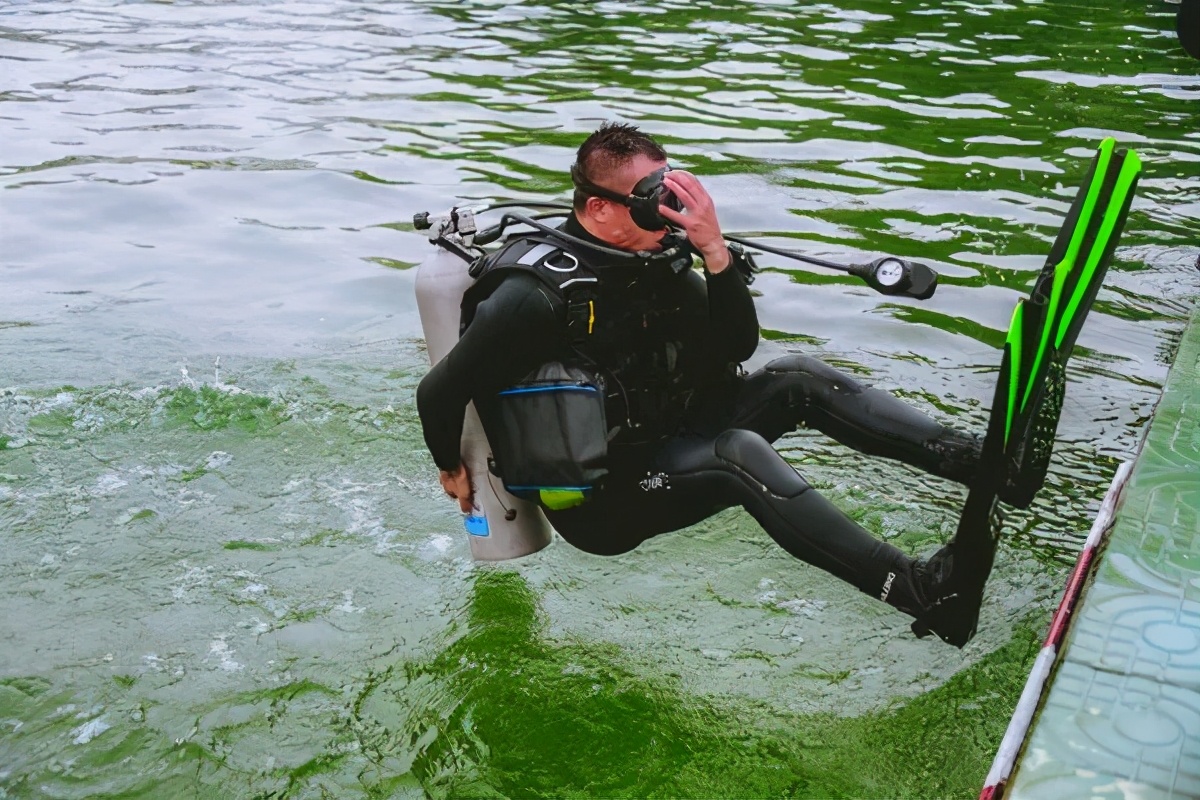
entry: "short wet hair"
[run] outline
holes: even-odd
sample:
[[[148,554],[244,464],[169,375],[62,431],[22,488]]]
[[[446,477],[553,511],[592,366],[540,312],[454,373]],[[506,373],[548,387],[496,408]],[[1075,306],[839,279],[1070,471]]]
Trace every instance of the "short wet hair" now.
[[[656,161],[667,161],[666,151],[650,136],[633,125],[622,123],[604,123],[585,140],[578,149],[575,166],[590,183],[604,186],[637,155],[644,155]],[[589,195],[576,187],[573,198],[573,205],[576,210],[583,210]]]

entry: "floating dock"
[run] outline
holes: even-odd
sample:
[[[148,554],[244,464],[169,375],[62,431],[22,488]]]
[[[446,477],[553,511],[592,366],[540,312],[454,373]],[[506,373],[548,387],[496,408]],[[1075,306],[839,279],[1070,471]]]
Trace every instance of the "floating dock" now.
[[[1186,329],[1162,396],[1137,459],[1121,468],[1097,518],[981,795],[982,800],[1067,800],[1071,798],[1171,800],[1200,797],[1200,312],[1195,311]]]

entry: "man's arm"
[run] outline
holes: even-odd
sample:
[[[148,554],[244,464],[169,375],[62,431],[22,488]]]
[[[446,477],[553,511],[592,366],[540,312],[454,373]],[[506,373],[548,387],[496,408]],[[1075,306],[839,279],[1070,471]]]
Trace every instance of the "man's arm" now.
[[[709,324],[713,342],[724,351],[722,360],[731,363],[740,363],[750,358],[757,348],[760,333],[756,310],[749,288],[739,269],[731,264],[717,274],[706,268],[705,272],[709,310]],[[745,258],[741,254],[730,252],[730,259]]]
[[[475,398],[495,393],[518,382],[538,366],[554,358],[556,345],[560,339],[557,308],[537,277],[515,272],[505,278],[494,292],[480,304],[470,325],[449,353],[430,370],[417,387],[416,401],[426,443],[440,471],[454,473],[461,467],[460,443],[466,405]]]
[[[757,347],[759,334],[757,315],[748,287],[734,261],[745,256],[731,251],[722,235],[712,199],[696,177],[685,171],[671,171],[664,176],[664,183],[684,203],[686,214],[661,205],[658,210],[662,216],[685,230],[689,240],[704,260],[708,295],[711,340],[719,350],[719,360],[729,363],[739,363],[749,358]]]

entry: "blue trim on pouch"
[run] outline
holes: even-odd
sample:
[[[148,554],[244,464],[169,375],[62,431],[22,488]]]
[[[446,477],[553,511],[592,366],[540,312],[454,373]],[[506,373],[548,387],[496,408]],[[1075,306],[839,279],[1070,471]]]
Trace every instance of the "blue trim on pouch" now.
[[[563,391],[598,392],[595,387],[588,386],[566,385],[560,386],[536,387],[520,387],[507,389],[499,392],[499,396],[503,396],[530,393]]]
[[[593,486],[547,486],[543,485],[531,486],[514,486],[505,484],[505,488],[509,491],[539,491],[543,490],[552,491],[578,491],[583,492],[592,490]]]

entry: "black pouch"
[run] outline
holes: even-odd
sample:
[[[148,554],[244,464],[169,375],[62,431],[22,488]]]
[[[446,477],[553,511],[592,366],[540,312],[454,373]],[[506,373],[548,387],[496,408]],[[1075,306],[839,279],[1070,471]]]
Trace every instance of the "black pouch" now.
[[[509,492],[519,497],[537,502],[551,510],[562,510],[585,502],[606,474],[607,436],[603,381],[588,370],[553,362],[542,367],[520,384],[500,392],[497,398],[496,430],[489,432],[493,458],[493,469]]]

